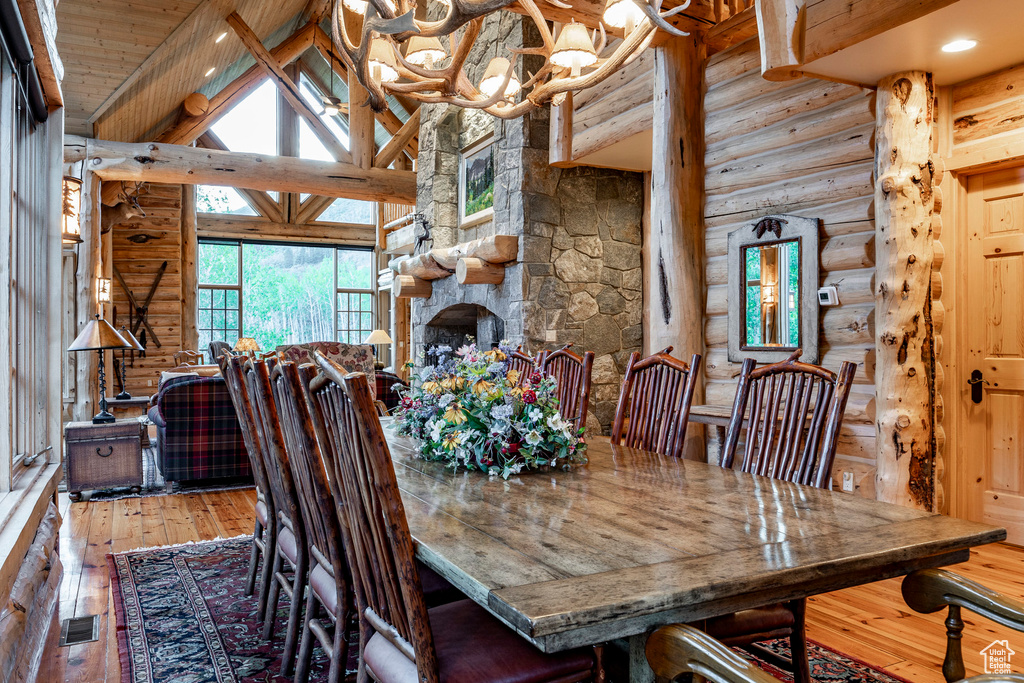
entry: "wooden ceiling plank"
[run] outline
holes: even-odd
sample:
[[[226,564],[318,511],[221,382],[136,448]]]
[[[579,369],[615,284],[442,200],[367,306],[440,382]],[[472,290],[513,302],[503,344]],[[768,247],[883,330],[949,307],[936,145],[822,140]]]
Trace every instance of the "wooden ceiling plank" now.
[[[236,11],[227,16],[228,22],[258,64],[268,75],[297,114],[304,119],[323,144],[338,161],[351,162],[352,157],[317,114],[309,106],[302,97],[296,85],[248,26]]]
[[[191,144],[223,115],[258,87],[267,77],[266,72],[258,65],[254,65],[226,86],[214,96],[210,98],[210,107],[206,114],[199,117],[190,117],[171,126],[156,138],[157,142],[176,144]],[[308,23],[269,52],[281,67],[292,62],[312,45],[313,25]]]
[[[416,172],[372,168],[362,169],[345,162],[324,162],[297,158],[203,149],[181,145],[150,143],[126,143],[70,136],[64,136],[64,162],[86,160],[85,170],[93,172],[104,181],[127,181],[178,184],[199,184],[220,185],[266,191],[295,192],[372,201],[413,204],[416,197]]]
[[[222,15],[231,5],[230,0],[203,0],[167,37],[124,81],[93,113],[88,119],[89,123],[93,123],[108,109],[119,100],[126,90],[130,87],[153,65],[163,58],[176,47],[175,43],[179,38],[192,32],[199,22],[213,13]]]
[[[234,188],[243,195],[256,211],[265,217],[273,221],[284,222],[281,206],[264,191],[244,188]],[[230,151],[218,137],[211,131],[206,131],[197,141],[197,145],[210,149],[225,151]]]
[[[399,131],[394,134],[392,138],[379,152],[374,161],[374,166],[380,168],[387,168],[408,145],[412,138],[418,134],[421,110],[417,109]]]
[[[753,37],[758,33],[755,7],[751,6],[709,29],[705,36],[708,56],[722,51]]]

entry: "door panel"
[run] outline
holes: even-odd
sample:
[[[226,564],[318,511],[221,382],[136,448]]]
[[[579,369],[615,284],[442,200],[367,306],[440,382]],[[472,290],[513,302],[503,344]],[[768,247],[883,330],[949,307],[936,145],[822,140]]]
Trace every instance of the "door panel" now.
[[[961,458],[965,465],[965,509],[969,518],[1007,527],[1009,542],[1024,545],[1024,167],[973,176],[968,179],[967,267],[965,307],[967,362],[960,379],[966,418]],[[981,371],[984,380],[981,404],[974,404],[967,381],[974,369]]]

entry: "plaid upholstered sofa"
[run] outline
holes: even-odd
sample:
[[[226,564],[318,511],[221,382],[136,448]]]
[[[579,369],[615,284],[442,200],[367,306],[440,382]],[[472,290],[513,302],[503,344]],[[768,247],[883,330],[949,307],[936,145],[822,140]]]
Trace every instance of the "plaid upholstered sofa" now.
[[[149,419],[158,426],[157,451],[157,464],[167,483],[178,481],[251,476],[250,461],[245,447],[236,413],[223,377],[185,377],[168,378],[151,402]]]

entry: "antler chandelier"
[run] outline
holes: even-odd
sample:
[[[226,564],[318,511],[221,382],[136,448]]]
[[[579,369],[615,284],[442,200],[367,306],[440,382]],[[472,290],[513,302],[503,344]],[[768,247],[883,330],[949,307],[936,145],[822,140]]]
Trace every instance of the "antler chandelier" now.
[[[556,38],[534,0],[437,0],[448,8],[445,17],[437,21],[416,20],[414,0],[343,0],[332,12],[333,42],[340,48],[342,59],[369,93],[369,104],[377,112],[387,109],[386,94],[398,94],[426,103],[449,103],[460,107],[483,110],[499,118],[514,119],[549,102],[560,105],[568,93],[594,86],[637,58],[652,41],[657,27],[680,36],[689,35],[669,24],[668,19],[689,7],[691,0],[662,13],[662,0],[607,0],[600,28],[590,33],[584,25],[574,22],[563,25]],[[509,55],[492,58],[479,84],[471,83],[463,67],[486,16],[517,2],[536,25],[543,43],[540,47],[508,48]],[[543,66],[522,83],[515,74],[515,62],[520,55],[539,55],[545,59]],[[605,25],[622,31],[622,40],[609,47]],[[562,9],[572,8],[560,0],[542,0]],[[446,36],[451,52],[446,51],[440,37]]]

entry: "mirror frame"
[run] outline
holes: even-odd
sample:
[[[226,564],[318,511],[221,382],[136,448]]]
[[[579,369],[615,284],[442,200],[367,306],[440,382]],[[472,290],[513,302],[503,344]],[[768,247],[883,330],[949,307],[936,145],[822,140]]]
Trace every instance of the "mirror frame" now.
[[[739,362],[751,357],[759,362],[777,362],[785,360],[792,352],[792,347],[780,347],[777,351],[762,347],[747,348],[741,336],[746,326],[742,317],[746,309],[742,284],[745,278],[743,251],[747,247],[767,246],[782,242],[797,241],[800,255],[800,347],[803,351],[801,361],[808,363],[819,363],[819,304],[817,294],[820,277],[819,220],[790,214],[772,214],[759,217],[728,233],[728,361]],[[758,226],[768,219],[778,222],[779,230],[761,229],[761,236],[757,236]]]

